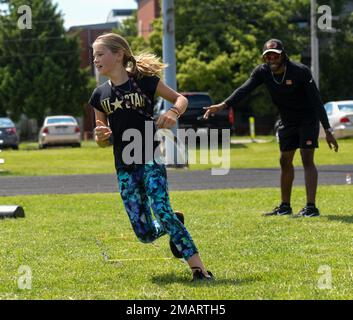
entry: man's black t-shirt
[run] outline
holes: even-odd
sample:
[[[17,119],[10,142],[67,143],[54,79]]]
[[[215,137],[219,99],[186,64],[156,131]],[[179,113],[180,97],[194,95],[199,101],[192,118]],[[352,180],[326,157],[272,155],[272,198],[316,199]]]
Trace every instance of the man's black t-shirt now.
[[[271,96],[273,102],[278,108],[283,125],[292,125],[309,124],[315,122],[320,121],[325,129],[330,127],[326,112],[324,108],[317,88],[309,68],[302,64],[290,61],[288,60],[285,74],[274,75],[267,64],[261,64],[254,69],[250,77],[243,85],[233,92],[231,96],[225,100],[226,105],[230,107],[235,105],[249,94],[253,90],[261,84],[265,84]]]
[[[138,86],[145,95],[150,99],[150,103],[142,94],[138,93],[131,80],[119,86],[115,87],[130,104],[141,111],[139,112],[132,108],[128,108],[118,97],[111,86],[110,80],[104,83],[95,89],[89,101],[91,106],[107,115],[110,127],[112,131],[115,162],[116,169],[129,167],[134,164],[143,164],[153,159],[154,150],[158,147],[159,141],[154,141],[154,137],[156,130],[155,123],[146,115],[153,115],[154,97],[160,79],[156,76],[145,76],[140,79],[135,80]],[[126,151],[133,156],[128,158],[137,160],[131,163],[126,161]],[[133,140],[137,148],[126,148],[123,158],[124,148],[129,145]],[[123,141],[124,132],[126,136],[124,140],[129,139],[129,141]],[[135,134],[140,133],[139,138]]]

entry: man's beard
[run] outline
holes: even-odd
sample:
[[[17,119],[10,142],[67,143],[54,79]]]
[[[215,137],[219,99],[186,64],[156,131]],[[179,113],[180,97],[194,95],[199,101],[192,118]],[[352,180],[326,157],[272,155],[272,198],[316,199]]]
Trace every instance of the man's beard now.
[[[280,70],[284,65],[284,61],[282,59],[281,62],[275,63],[268,62],[267,64],[270,69],[272,72],[276,72]]]

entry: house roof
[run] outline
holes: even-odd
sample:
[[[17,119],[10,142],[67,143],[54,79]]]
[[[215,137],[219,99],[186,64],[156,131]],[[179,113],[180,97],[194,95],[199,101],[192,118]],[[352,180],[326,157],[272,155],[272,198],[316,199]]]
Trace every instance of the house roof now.
[[[109,22],[105,23],[96,24],[86,25],[82,25],[74,26],[70,27],[70,31],[79,29],[83,29],[87,30],[91,29],[93,30],[108,29],[112,29],[117,27],[117,22]]]

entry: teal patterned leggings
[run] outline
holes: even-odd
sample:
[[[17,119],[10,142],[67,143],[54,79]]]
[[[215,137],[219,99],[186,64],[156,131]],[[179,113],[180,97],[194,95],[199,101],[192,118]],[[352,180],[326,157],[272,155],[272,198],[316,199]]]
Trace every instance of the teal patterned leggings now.
[[[164,165],[155,162],[142,165],[138,165],[133,169],[118,169],[118,179],[120,192],[122,199],[133,229],[138,239],[144,243],[150,243],[167,233],[170,235],[171,239],[186,260],[198,252],[196,247],[189,233],[184,226],[178,219],[171,208],[168,192],[166,170]],[[153,210],[155,218],[153,220],[150,208]]]

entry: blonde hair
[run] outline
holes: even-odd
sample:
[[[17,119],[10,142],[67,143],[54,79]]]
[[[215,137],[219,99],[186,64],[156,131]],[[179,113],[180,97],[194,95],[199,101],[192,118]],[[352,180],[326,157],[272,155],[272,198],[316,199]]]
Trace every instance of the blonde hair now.
[[[156,75],[161,77],[166,65],[160,61],[160,58],[153,54],[145,52],[140,54],[141,55],[134,56],[130,47],[128,43],[125,38],[117,34],[113,33],[108,33],[100,36],[95,40],[94,44],[98,43],[104,45],[114,53],[117,53],[119,49],[124,51],[124,56],[123,65],[129,73],[130,72],[135,78],[140,78],[144,76],[152,76]]]

